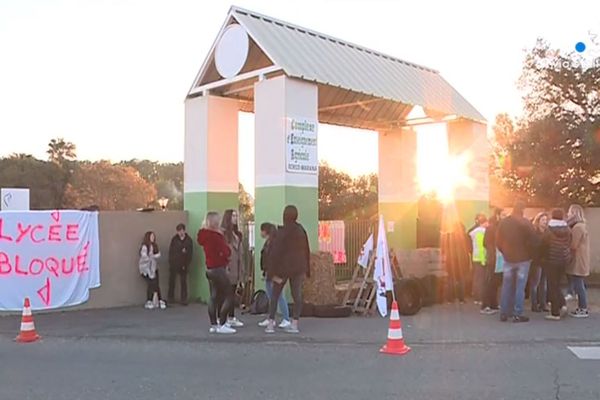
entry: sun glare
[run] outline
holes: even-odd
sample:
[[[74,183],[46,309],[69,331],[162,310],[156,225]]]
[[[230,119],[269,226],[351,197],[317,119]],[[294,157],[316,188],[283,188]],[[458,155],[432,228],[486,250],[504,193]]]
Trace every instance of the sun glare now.
[[[468,171],[468,166],[473,156],[468,151],[456,156],[449,155],[446,128],[444,123],[420,126],[416,128],[417,132],[417,183],[421,194],[435,194],[439,200],[447,204],[454,200],[456,190],[461,187],[471,187],[473,183]]]

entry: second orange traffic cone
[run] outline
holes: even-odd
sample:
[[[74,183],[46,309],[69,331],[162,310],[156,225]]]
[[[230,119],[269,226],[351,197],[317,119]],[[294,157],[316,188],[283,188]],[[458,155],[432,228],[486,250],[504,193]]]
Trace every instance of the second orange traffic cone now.
[[[38,341],[41,337],[37,333],[35,327],[29,298],[25,298],[23,311],[22,312],[22,317],[20,331],[19,335],[14,339],[18,342],[23,343],[28,343]]]
[[[381,353],[393,355],[405,355],[412,349],[406,345],[404,341],[401,323],[399,315],[398,306],[396,301],[393,301],[391,311],[387,342],[380,350]]]

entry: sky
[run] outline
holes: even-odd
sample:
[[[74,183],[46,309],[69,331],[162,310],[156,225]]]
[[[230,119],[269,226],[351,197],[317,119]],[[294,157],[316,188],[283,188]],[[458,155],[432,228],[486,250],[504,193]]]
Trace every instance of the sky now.
[[[465,1],[306,0],[300,1],[274,0],[211,0],[0,0],[0,157],[16,152],[44,157],[48,141],[57,136],[76,143],[79,159],[106,159],[114,161],[135,158],[172,162],[183,161],[184,99],[232,4],[341,38],[400,58],[436,69],[491,122],[500,111],[518,115],[521,107],[520,95],[515,84],[519,76],[525,49],[533,47],[537,37],[543,37],[559,48],[571,50],[577,42],[588,38],[588,31],[600,32],[600,1],[590,1]],[[319,129],[319,158],[355,176],[377,170],[377,133],[322,125]],[[240,119],[240,179],[247,188],[253,187],[253,116],[241,114]],[[344,151],[340,151],[338,143],[344,143]]]

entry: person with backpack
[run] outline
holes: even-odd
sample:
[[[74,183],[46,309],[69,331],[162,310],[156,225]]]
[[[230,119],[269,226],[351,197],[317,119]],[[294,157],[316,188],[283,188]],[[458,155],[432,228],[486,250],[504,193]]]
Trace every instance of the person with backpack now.
[[[268,223],[262,223],[260,227],[261,232],[261,236],[265,241],[261,250],[260,261],[260,266],[265,278],[265,288],[269,301],[273,296],[273,281],[267,277],[267,271],[269,267],[271,253],[270,255],[271,246],[276,236],[277,228],[274,224]],[[288,328],[291,324],[290,320],[288,303],[283,292],[281,294],[278,303],[278,308],[282,315],[282,319],[279,325],[279,328],[284,329]],[[266,319],[257,324],[261,327],[267,327],[269,322],[268,316]]]
[[[568,213],[568,217],[572,231],[572,238],[571,247],[573,254],[573,260],[567,267],[567,273],[571,280],[573,287],[578,299],[578,307],[575,311],[570,313],[571,317],[582,318],[587,318],[589,314],[587,302],[587,293],[584,281],[586,277],[590,275],[590,253],[589,238],[583,208],[579,205],[574,204],[570,206]]]
[[[567,314],[567,309],[565,300],[560,287],[560,282],[565,273],[566,267],[569,263],[571,258],[571,232],[564,218],[564,212],[560,209],[554,209],[551,214],[551,219],[548,224],[548,228],[544,235],[542,245],[543,257],[545,261],[546,272],[548,284],[548,294],[551,304],[551,313],[545,317],[547,320],[558,321]]]
[[[283,213],[283,226],[278,230],[272,245],[270,261],[267,271],[267,278],[273,281],[273,291],[269,309],[269,319],[265,333],[275,333],[275,315],[279,298],[286,283],[290,280],[291,291],[294,302],[293,313],[291,324],[285,331],[289,333],[299,333],[298,325],[302,306],[302,289],[304,277],[310,277],[310,251],[307,233],[301,224],[297,223],[298,211],[294,205],[287,205]]]
[[[181,223],[176,226],[176,232],[171,241],[169,249],[169,266],[170,264],[168,297],[169,303],[174,303],[175,281],[178,274],[180,279],[181,301],[181,305],[187,305],[188,301],[187,278],[190,264],[191,264],[193,252],[193,244],[191,238],[186,232],[185,224]]]
[[[162,298],[159,283],[159,275],[158,260],[161,256],[157,242],[155,232],[149,231],[145,233],[139,252],[140,255],[138,265],[139,271],[141,275],[147,283],[147,300],[145,304],[145,309],[154,309],[155,307],[153,300],[155,292],[157,294],[158,300],[158,306],[161,310],[166,308],[166,304]]]
[[[197,237],[198,244],[203,247],[206,261],[206,276],[208,280],[210,288],[210,298],[208,308],[208,312],[211,325],[209,333],[228,334],[233,334],[237,331],[227,323],[227,319],[234,305],[234,295],[232,285],[227,271],[227,267],[231,254],[231,250],[225,239],[219,225],[219,213],[211,211],[207,213],[203,226],[199,231]],[[220,315],[217,320],[217,313]]]

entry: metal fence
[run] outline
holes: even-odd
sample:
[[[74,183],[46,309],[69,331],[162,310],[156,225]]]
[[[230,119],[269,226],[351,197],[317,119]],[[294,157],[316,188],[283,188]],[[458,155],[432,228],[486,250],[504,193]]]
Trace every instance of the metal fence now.
[[[336,281],[343,281],[350,280],[353,274],[353,270],[364,243],[370,234],[376,231],[377,227],[377,220],[348,220],[343,222],[344,226],[344,242],[345,262],[335,264]],[[254,244],[254,223],[247,223],[240,227],[246,241],[245,252],[244,259],[248,270],[252,268],[253,257],[251,249]],[[260,249],[256,249],[253,251],[260,251]]]
[[[335,264],[336,280],[338,281],[346,281],[352,279],[353,270],[364,243],[370,234],[376,231],[377,225],[377,220],[349,220],[344,222],[345,233],[344,238],[344,244],[346,256],[346,263]]]

